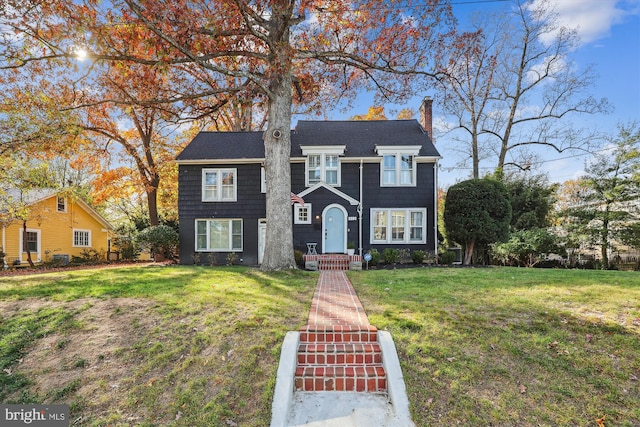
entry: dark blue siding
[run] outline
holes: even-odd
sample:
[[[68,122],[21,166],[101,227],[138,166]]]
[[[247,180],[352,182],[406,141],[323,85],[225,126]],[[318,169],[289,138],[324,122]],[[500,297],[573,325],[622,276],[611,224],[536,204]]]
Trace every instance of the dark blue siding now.
[[[202,202],[201,186],[202,180],[202,169],[207,166],[179,165],[178,205],[180,229],[180,264],[193,264],[195,248],[195,220],[210,218],[239,218],[243,220],[243,252],[237,254],[243,264],[252,265],[257,265],[257,252],[258,220],[265,217],[265,194],[261,193],[261,164],[251,164],[247,165],[217,165],[213,168],[237,168],[237,202]],[[225,264],[227,253],[216,253],[216,264]]]
[[[243,252],[238,254],[246,265],[257,265],[258,220],[265,217],[265,194],[260,192],[261,166],[257,164],[217,166],[215,168],[232,167],[238,170],[237,202],[201,202],[201,189],[202,169],[207,166],[179,165],[179,207],[181,264],[190,264],[194,262],[195,237],[194,220],[204,218],[241,218],[243,222]],[[362,241],[364,251],[374,247],[381,251],[387,247],[405,247],[401,245],[370,245],[370,208],[426,208],[426,245],[407,245],[411,249],[434,250],[435,235],[434,202],[435,187],[434,176],[434,163],[417,163],[417,185],[413,187],[380,187],[380,162],[363,164],[363,206]],[[312,204],[312,224],[293,224],[294,248],[306,252],[306,242],[318,242],[318,252],[323,252],[321,219],[324,208],[332,204],[339,204],[346,209],[348,217],[358,217],[357,206],[353,206],[344,198],[323,187],[303,197],[306,203]],[[360,200],[360,163],[341,163],[341,186],[336,189],[354,199]],[[305,190],[305,163],[293,163],[291,167],[292,192],[299,193]],[[354,242],[358,247],[358,220],[347,222],[347,241]],[[226,263],[226,253],[218,253],[217,264]]]

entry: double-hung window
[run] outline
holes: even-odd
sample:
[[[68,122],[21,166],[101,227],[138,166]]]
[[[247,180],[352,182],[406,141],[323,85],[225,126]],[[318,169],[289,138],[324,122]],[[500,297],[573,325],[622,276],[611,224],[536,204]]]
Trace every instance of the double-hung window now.
[[[66,201],[65,197],[58,196],[57,199],[57,212],[59,212],[63,213],[67,211]]]
[[[243,225],[241,219],[201,219],[195,221],[196,237],[196,251],[203,252],[227,252],[242,251],[243,247],[242,243],[243,239]]]
[[[414,208],[404,209],[385,208],[383,209],[375,208],[371,210],[371,244],[419,244],[426,243],[426,208]]]
[[[416,186],[416,164],[415,157],[419,154],[420,146],[378,146],[376,149],[377,154],[382,156],[381,165],[381,186]]]
[[[339,156],[344,155],[345,150],[345,146],[324,146],[320,147],[310,146],[302,146],[303,153],[306,157],[305,167],[306,183],[307,187],[312,186],[321,182],[334,186],[341,186],[341,176]]]
[[[237,199],[237,169],[212,169],[208,168],[202,170],[202,201],[207,202],[235,202]]]
[[[39,231],[26,231],[26,233],[20,233],[24,239],[23,244],[23,252],[39,252]]]

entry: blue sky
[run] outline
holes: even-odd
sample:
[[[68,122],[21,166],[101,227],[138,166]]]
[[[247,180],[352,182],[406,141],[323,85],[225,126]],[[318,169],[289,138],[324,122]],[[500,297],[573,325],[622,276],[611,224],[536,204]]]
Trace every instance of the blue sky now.
[[[607,97],[614,108],[613,114],[595,117],[591,116],[587,119],[588,124],[599,130],[615,135],[617,123],[628,123],[634,120],[640,121],[640,0],[552,0],[556,5],[560,20],[565,25],[577,28],[582,44],[573,54],[573,60],[581,69],[590,63],[597,74],[597,83],[590,93],[597,98]],[[579,176],[590,156],[574,153],[562,153],[548,152],[543,155],[544,161],[536,171],[546,173],[551,182],[562,182]],[[470,171],[457,169],[453,167],[458,159],[455,152],[447,144],[447,136],[442,136],[436,141],[436,145],[443,157],[439,177],[441,187],[446,187],[468,177]],[[455,14],[462,24],[471,13],[478,11],[489,11],[505,7],[509,2],[490,0],[453,0]],[[346,119],[356,114],[364,114],[373,101],[371,94],[362,94],[352,110],[344,112],[336,112],[329,119]],[[411,101],[410,107],[417,110],[423,96],[428,94],[422,94]],[[434,121],[438,119],[437,106],[434,106]],[[387,113],[398,106],[387,105]]]

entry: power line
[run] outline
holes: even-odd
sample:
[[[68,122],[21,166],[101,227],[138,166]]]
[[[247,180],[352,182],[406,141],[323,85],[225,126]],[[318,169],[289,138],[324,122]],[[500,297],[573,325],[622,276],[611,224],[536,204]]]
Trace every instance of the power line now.
[[[349,9],[344,9],[355,12],[365,10],[382,10],[389,9],[387,10],[400,9],[412,9],[429,6],[429,3],[418,3],[418,4],[403,6],[398,5],[394,6],[385,6],[361,8]],[[503,3],[513,1],[511,0],[460,0],[456,1],[453,1],[445,4],[437,5],[443,7],[449,5],[453,6],[473,4],[482,4]],[[336,11],[317,7],[314,11],[314,13],[339,13]]]
[[[591,151],[573,155],[569,156],[559,157],[559,158],[534,161],[531,162],[532,165],[540,165],[553,162],[570,159],[592,155],[610,150],[612,148],[608,147],[599,150]],[[441,165],[440,168],[447,172],[451,172],[455,170],[472,170],[472,167],[463,166],[459,166],[445,167]],[[479,169],[484,170],[488,170],[495,169],[495,166],[480,166]]]

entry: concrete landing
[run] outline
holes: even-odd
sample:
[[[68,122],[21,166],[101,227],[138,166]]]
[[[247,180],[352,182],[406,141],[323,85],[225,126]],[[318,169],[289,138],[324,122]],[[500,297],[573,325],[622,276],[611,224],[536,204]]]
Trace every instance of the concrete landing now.
[[[384,426],[390,426],[407,427],[406,422],[399,422],[390,404],[386,395],[368,393],[348,392],[294,392],[292,406],[288,419],[288,426],[323,427],[334,427],[357,426],[361,427]]]

